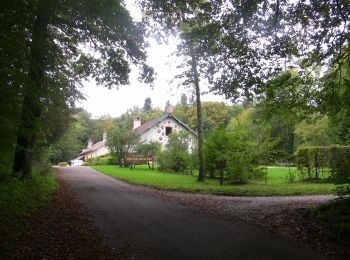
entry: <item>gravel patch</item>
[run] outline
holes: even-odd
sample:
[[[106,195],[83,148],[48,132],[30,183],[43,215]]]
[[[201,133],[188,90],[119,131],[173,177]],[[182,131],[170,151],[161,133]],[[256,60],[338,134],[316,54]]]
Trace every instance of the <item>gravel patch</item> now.
[[[257,197],[239,197],[225,196],[206,194],[190,193],[143,188],[144,192],[151,194],[167,201],[175,202],[200,211],[206,214],[235,222],[246,222],[265,227],[271,232],[276,232],[292,239],[301,241],[306,246],[313,249],[321,254],[326,256],[331,259],[346,259],[350,252],[349,248],[344,248],[334,243],[332,240],[327,227],[315,223],[308,213],[310,209],[335,198],[334,195],[289,196]]]

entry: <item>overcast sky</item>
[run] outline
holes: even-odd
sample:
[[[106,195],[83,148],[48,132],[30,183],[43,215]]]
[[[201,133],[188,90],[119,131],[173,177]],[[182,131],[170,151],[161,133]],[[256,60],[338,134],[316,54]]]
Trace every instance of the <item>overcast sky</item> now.
[[[140,83],[137,81],[138,74],[137,70],[132,70],[130,77],[130,84],[109,90],[106,88],[96,86],[95,81],[85,82],[83,90],[86,99],[77,106],[81,106],[94,117],[104,116],[102,115],[118,116],[125,112],[129,108],[136,106],[142,107],[146,98],[150,97],[154,107],[159,107],[163,109],[168,99],[174,105],[180,101],[180,97],[182,93],[190,95],[190,90],[182,87],[178,87],[177,83],[173,83],[174,76],[178,73],[176,66],[182,61],[178,57],[171,55],[176,49],[176,40],[171,40],[168,45],[159,45],[154,39],[150,39],[150,46],[147,51],[148,53],[148,64],[154,68],[157,74],[153,89],[148,85]],[[134,19],[140,20],[140,13],[135,5],[130,1],[126,1],[129,10]],[[202,96],[202,101],[224,101],[224,98],[210,94]],[[207,90],[207,86],[201,84],[201,91]]]

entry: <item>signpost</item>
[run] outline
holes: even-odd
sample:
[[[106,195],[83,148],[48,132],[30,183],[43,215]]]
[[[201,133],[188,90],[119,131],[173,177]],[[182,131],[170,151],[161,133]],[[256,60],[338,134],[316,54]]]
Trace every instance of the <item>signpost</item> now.
[[[146,164],[148,165],[150,170],[154,170],[154,157],[150,155],[131,154],[127,154],[124,158],[124,163],[126,166],[130,166],[131,171],[134,167],[135,169],[135,165]],[[150,163],[151,161],[152,165],[151,167]]]
[[[223,171],[226,167],[226,160],[222,160],[220,161],[216,161],[216,168],[220,170],[220,184],[222,187],[223,181]]]

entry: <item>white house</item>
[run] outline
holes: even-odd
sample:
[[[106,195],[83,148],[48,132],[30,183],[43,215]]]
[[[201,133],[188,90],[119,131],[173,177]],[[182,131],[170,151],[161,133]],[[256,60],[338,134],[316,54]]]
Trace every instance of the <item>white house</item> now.
[[[161,117],[156,119],[151,120],[142,124],[141,119],[138,115],[134,117],[133,126],[133,130],[140,135],[140,141],[144,143],[157,142],[161,144],[163,150],[168,141],[168,136],[172,133],[178,133],[182,131],[188,132],[191,140],[190,147],[193,145],[197,137],[196,133],[184,123],[169,112]],[[93,144],[91,138],[89,139],[87,148],[80,153],[76,159],[80,159],[87,160],[91,158],[94,158],[105,155],[109,153],[109,151],[105,144],[107,137],[106,131],[103,135],[103,139],[97,143]]]
[[[172,133],[178,133],[184,131],[188,132],[190,136],[191,140],[190,146],[193,145],[197,137],[196,133],[184,123],[169,112],[161,117],[156,119],[151,120],[141,125],[141,118],[137,116],[134,117],[134,129],[140,136],[141,142],[146,143],[153,142],[157,142],[161,144],[163,150],[168,141],[168,136]]]
[[[91,137],[89,139],[87,148],[83,149],[76,159],[82,159],[85,161],[89,159],[99,157],[108,154],[109,152],[108,148],[105,145],[107,138],[107,134],[105,131],[103,134],[103,139],[100,141],[94,144],[93,143]]]

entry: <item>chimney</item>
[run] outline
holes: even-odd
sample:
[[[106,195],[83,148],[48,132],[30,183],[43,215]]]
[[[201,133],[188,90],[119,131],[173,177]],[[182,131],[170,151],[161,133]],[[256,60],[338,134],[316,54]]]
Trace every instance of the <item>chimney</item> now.
[[[170,102],[166,109],[166,111],[169,115],[170,114],[172,113],[174,109],[172,105],[171,106]]]
[[[87,147],[88,149],[92,147],[93,143],[92,140],[92,138],[91,135],[88,141],[88,146]]]
[[[103,134],[103,143],[106,143],[107,139],[107,134],[106,129]]]
[[[139,127],[140,125],[141,127],[141,120],[140,116],[134,116],[133,127],[133,129],[135,129]]]

